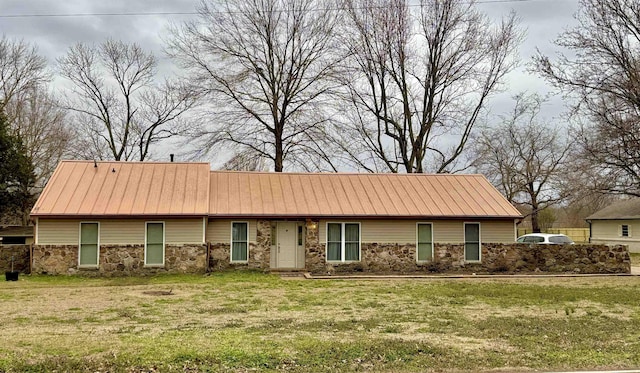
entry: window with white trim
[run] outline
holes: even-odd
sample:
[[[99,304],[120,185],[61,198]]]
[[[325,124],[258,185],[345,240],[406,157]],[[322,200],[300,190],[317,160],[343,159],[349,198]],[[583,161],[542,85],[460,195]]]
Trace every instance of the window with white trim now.
[[[418,223],[417,226],[417,262],[431,261],[433,258],[433,229],[431,223]]]
[[[465,242],[464,253],[464,257],[465,261],[472,262],[479,262],[481,259],[481,250],[480,227],[480,223],[464,223],[464,238]]]
[[[248,222],[232,222],[231,252],[231,262],[248,262]]]
[[[99,259],[99,223],[87,222],[88,223],[81,222],[80,225],[79,259],[79,267],[97,267]]]
[[[164,238],[164,222],[146,222],[145,247],[145,266],[163,266],[164,264],[165,247]]]
[[[625,224],[621,225],[621,230],[620,228],[621,236],[624,237],[631,237],[631,233],[630,226]]]
[[[360,223],[327,223],[327,250],[326,255],[327,261],[341,262],[360,261]]]

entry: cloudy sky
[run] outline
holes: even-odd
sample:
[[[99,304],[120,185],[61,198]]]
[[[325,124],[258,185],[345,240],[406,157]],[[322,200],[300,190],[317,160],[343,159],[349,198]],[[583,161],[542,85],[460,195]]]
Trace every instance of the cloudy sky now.
[[[0,0],[0,33],[12,38],[20,38],[38,46],[40,53],[47,57],[52,67],[55,68],[55,60],[64,54],[69,47],[76,42],[99,43],[108,38],[118,39],[127,42],[135,42],[154,52],[160,61],[160,70],[165,73],[171,73],[172,63],[162,54],[163,40],[167,34],[167,27],[172,23],[178,24],[192,18],[199,0],[111,0],[107,1],[85,0],[54,1],[50,0]],[[520,58],[523,64],[530,61],[537,48],[546,54],[553,54],[557,49],[552,43],[559,33],[575,24],[573,17],[578,7],[578,0],[478,0],[478,7],[496,20],[514,10],[520,18],[522,27],[526,29],[526,37],[520,49]],[[509,76],[508,91],[492,102],[493,113],[508,110],[511,95],[524,91],[546,94],[552,90],[542,79],[532,74],[523,66]],[[563,109],[562,99],[555,96],[544,109],[543,116],[550,118],[557,116]]]

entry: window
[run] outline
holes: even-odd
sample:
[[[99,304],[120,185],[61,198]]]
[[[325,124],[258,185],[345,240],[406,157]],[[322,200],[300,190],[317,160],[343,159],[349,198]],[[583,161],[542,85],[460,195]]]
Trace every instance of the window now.
[[[339,261],[343,262],[348,261],[360,261],[360,223],[327,223],[327,261]]]
[[[630,229],[629,225],[621,225],[621,236],[624,237],[630,237]]]
[[[99,236],[99,223],[80,223],[80,233],[79,256],[79,267],[94,267],[98,266],[99,250],[98,238]]]
[[[297,240],[298,242],[298,246],[302,246],[303,244],[303,227],[302,225],[298,225],[298,235]]]
[[[464,234],[465,244],[464,253],[465,261],[474,262],[479,262],[481,259],[481,252],[480,229],[480,223],[464,223]]]
[[[432,224],[428,223],[417,223],[417,261],[429,261],[433,259],[433,243],[432,228]]]
[[[145,260],[145,265],[150,266],[164,266],[164,222],[147,222],[146,225]]]
[[[231,262],[248,262],[248,222],[232,222],[232,231],[231,254]]]

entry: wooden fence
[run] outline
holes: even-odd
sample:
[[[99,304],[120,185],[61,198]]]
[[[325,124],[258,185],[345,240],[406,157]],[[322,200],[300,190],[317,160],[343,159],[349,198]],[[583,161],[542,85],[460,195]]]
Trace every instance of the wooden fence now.
[[[587,243],[589,240],[589,228],[551,228],[542,232],[544,233],[563,234],[569,236],[574,242],[579,243]],[[532,228],[518,228],[518,236],[525,235],[523,234],[533,233]]]

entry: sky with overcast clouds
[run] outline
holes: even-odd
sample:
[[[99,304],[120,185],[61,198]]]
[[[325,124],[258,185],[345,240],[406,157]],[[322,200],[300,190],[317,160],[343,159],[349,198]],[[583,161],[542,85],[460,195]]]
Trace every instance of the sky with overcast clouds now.
[[[36,45],[42,55],[46,56],[51,66],[55,67],[56,58],[61,57],[71,45],[77,42],[99,43],[108,38],[136,43],[153,52],[159,60],[159,72],[170,73],[173,65],[163,53],[163,39],[167,34],[167,28],[170,23],[178,24],[195,16],[187,14],[177,14],[157,16],[132,15],[128,16],[94,15],[80,16],[76,14],[117,13],[193,13],[200,0],[111,0],[107,1],[85,0],[54,1],[50,0],[0,0],[0,33],[12,38],[19,38]],[[512,11],[516,12],[527,35],[520,48],[520,59],[523,64],[529,62],[537,49],[550,56],[558,49],[552,43],[561,31],[576,25],[573,16],[578,8],[578,0],[479,0],[478,8],[496,20]],[[524,91],[543,94],[551,92],[550,86],[539,77],[526,71],[525,65],[508,76],[507,91],[494,99],[491,106],[495,114],[509,110],[512,95]],[[562,97],[556,96],[543,108],[542,117],[550,118],[558,116],[563,110]],[[25,17],[12,17],[18,15],[28,15]],[[76,16],[61,16],[72,14]]]

